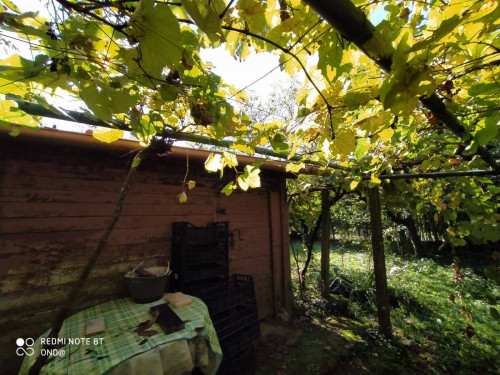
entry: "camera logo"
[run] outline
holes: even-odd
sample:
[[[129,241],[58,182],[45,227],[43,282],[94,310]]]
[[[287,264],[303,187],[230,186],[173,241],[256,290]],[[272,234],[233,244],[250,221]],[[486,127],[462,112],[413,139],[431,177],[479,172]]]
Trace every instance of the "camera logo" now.
[[[23,355],[31,356],[34,354],[34,350],[32,347],[35,341],[31,338],[24,339],[19,337],[16,341],[16,345],[19,347],[16,350],[16,354],[19,356],[25,356]],[[26,344],[26,350],[24,347]]]

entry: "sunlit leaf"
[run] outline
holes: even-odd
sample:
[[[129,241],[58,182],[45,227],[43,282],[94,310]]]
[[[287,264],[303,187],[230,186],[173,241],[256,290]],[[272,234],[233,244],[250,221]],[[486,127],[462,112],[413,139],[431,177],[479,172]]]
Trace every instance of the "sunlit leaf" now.
[[[237,179],[238,184],[242,190],[246,191],[249,188],[256,188],[261,186],[261,182],[259,174],[261,170],[252,166],[246,166],[244,173],[239,175]]]
[[[205,162],[205,169],[210,172],[215,172],[223,168],[223,160],[221,155],[217,154],[211,153]]]
[[[141,67],[150,75],[154,77],[159,77],[164,67],[176,67],[182,58],[182,51],[180,26],[176,18],[168,6],[160,4],[154,4],[154,0],[141,0],[133,16],[132,23],[133,27],[132,32],[139,42]]]
[[[354,190],[358,185],[359,183],[359,181],[354,180],[352,181],[351,182],[349,186],[350,190]]]
[[[37,127],[38,125],[37,121],[31,116],[19,109],[17,103],[12,100],[2,100],[0,103],[0,124],[4,126],[10,126],[10,124],[24,125],[30,127]]]
[[[124,131],[122,130],[116,129],[112,129],[100,127],[98,127],[92,131],[92,136],[100,141],[107,143],[110,143],[115,141],[123,137],[124,135]]]
[[[287,163],[285,168],[287,172],[298,173],[301,169],[305,167],[305,164],[303,163],[297,163],[299,164],[293,163]]]
[[[224,161],[227,166],[231,168],[235,167],[239,164],[238,163],[236,155],[228,152],[223,152]]]
[[[223,35],[219,15],[223,10],[224,1],[214,1],[186,0],[182,0],[183,7],[184,7],[189,15],[200,29],[206,33],[212,42],[215,42],[223,39]]]

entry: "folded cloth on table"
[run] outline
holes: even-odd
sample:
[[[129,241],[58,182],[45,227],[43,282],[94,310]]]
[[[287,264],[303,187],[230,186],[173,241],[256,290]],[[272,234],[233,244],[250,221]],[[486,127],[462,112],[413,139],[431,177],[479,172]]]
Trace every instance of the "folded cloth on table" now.
[[[179,308],[190,305],[193,301],[191,297],[182,293],[183,292],[176,292],[178,293],[173,293],[165,295],[165,300],[171,305],[175,308]]]

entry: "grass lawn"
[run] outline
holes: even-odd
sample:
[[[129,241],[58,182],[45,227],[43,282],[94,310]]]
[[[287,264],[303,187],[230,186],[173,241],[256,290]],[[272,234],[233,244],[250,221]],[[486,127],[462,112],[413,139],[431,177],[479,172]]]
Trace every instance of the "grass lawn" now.
[[[454,280],[454,269],[444,261],[437,262],[431,259],[417,260],[409,256],[387,255],[386,264],[392,305],[391,316],[394,334],[394,339],[388,340],[378,335],[373,290],[372,261],[367,244],[361,242],[332,245],[331,262],[332,278],[343,277],[356,292],[347,297],[333,295],[326,300],[319,297],[318,292],[320,264],[319,249],[315,252],[307,278],[308,289],[302,298],[297,288],[298,282],[296,274],[292,273],[296,317],[289,329],[300,334],[290,342],[290,333],[286,334],[288,344],[275,337],[282,344],[281,353],[260,364],[257,374],[414,374],[500,374],[500,324],[491,317],[489,311],[490,307],[484,295],[484,289],[498,298],[500,294],[499,286],[474,273],[471,268],[461,267],[464,276],[459,286]],[[279,350],[280,346],[275,343],[273,347]],[[357,295],[366,295],[360,300]],[[296,263],[292,258],[292,269]]]

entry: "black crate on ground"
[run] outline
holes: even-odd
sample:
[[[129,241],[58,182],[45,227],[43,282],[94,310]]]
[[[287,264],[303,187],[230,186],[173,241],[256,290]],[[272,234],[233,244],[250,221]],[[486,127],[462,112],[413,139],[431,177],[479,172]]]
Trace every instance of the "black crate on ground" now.
[[[213,316],[212,319],[219,340],[224,340],[228,337],[252,325],[258,324],[258,315],[256,305],[253,303],[246,306],[242,305],[225,312]]]
[[[251,303],[255,304],[255,295],[252,277],[248,275],[232,274],[231,279],[226,282],[204,283],[192,284],[186,292],[200,298],[206,303],[212,317],[218,314],[235,308],[239,306],[247,306]]]
[[[239,353],[252,347],[253,347],[253,342],[260,337],[260,332],[258,322],[254,322],[256,323],[251,324],[224,338],[220,340],[220,344],[222,351],[223,357],[227,360],[235,358]]]
[[[253,346],[246,349],[236,354],[233,358],[229,359],[223,358],[221,365],[217,374],[220,375],[253,375],[255,372],[255,355]]]

